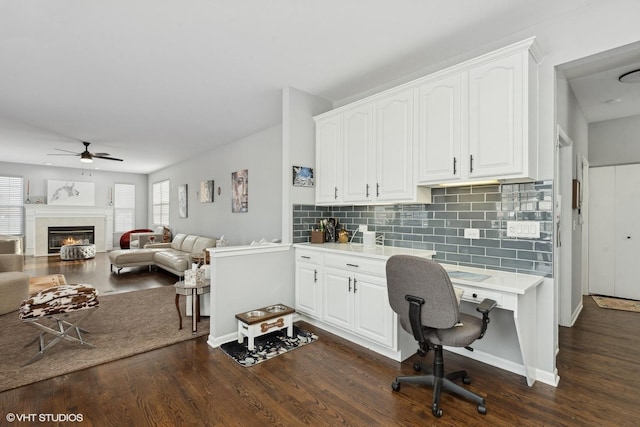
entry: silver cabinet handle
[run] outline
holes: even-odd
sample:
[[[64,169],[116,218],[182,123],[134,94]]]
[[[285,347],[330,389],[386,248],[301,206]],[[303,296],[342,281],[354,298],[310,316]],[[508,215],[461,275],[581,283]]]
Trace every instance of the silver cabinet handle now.
[[[355,277],[353,280],[353,283],[354,295],[357,291],[357,280]]]

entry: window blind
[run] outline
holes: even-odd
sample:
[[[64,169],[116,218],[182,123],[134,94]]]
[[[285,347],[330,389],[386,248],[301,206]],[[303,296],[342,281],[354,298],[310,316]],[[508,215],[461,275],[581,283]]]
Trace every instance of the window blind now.
[[[24,235],[24,213],[23,190],[23,183],[24,181],[22,177],[12,177],[0,176],[0,234],[15,235]]]
[[[153,221],[154,225],[158,225],[169,226],[169,215],[170,193],[170,184],[169,180],[165,180],[153,184],[153,192],[152,196],[153,200]]]
[[[135,228],[135,184],[116,184],[114,186],[114,232],[125,232]]]

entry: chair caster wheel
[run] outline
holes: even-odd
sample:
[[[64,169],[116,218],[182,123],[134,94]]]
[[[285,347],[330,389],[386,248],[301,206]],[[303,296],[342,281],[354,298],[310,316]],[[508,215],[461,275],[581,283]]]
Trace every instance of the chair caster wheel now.
[[[471,384],[471,378],[469,376],[465,376],[464,378],[463,376],[462,382],[467,385]]]
[[[439,418],[442,417],[443,412],[442,409],[441,410],[435,402],[432,406],[432,413],[435,417]]]
[[[486,406],[482,404],[479,404],[477,408],[478,413],[482,415],[486,415],[487,411]]]
[[[415,362],[413,365],[413,367],[414,371],[419,372],[422,370],[422,367],[420,363],[419,362]]]
[[[399,391],[401,387],[401,384],[399,382],[395,381],[394,381],[391,386],[394,391]]]

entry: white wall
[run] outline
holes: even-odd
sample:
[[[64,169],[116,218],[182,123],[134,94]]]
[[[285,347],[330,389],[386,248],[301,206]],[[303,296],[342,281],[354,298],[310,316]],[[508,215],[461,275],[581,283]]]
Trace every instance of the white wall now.
[[[83,170],[79,168],[71,168],[0,162],[0,175],[23,177],[25,181],[25,193],[28,180],[31,198],[38,196],[47,196],[47,180],[71,180],[95,183],[95,206],[107,206],[109,202],[109,191],[113,189],[115,183],[136,185],[136,220],[135,228],[145,228],[149,226],[147,222],[148,213],[147,208],[147,174],[142,174],[111,172],[96,170]],[[120,237],[116,236],[115,241],[117,246]]]
[[[283,133],[282,137],[283,153],[283,198],[282,202],[283,210],[282,235],[283,242],[292,243],[293,224],[292,211],[292,204],[315,204],[315,187],[293,187],[292,182],[292,166],[307,166],[315,169],[315,123],[312,117],[332,109],[332,103],[327,100],[287,86],[283,91]]]
[[[148,175],[149,205],[152,201],[151,195],[153,182],[169,179],[171,204],[169,225],[173,233],[191,233],[214,237],[224,236],[230,245],[243,245],[264,237],[269,240],[281,237],[282,207],[282,127],[278,125],[203,153],[195,153],[194,157]],[[248,213],[231,213],[231,173],[243,169],[248,169]],[[188,184],[188,218],[179,218],[177,206],[177,188],[183,184]],[[200,181],[215,180],[214,203],[200,203],[199,198]],[[150,206],[149,211],[149,222],[152,223],[152,210]],[[216,191],[220,187],[221,195]]]
[[[570,163],[571,169],[567,175],[574,179],[578,179],[582,182],[581,170],[582,158],[589,158],[589,126],[573,92],[562,72],[558,72],[556,92],[556,114],[558,123],[573,142],[573,147],[562,148],[562,150],[569,150],[572,156]],[[581,216],[577,209],[572,209],[571,198],[571,191],[569,190],[563,199],[563,210],[568,213],[566,224],[571,245],[570,250],[565,252],[566,259],[561,260],[562,268],[570,268],[570,281],[563,281],[557,285],[562,288],[571,287],[565,293],[570,297],[565,306],[560,306],[560,324],[564,326],[571,326],[575,314],[581,310],[582,304],[582,246],[583,226]],[[560,303],[566,304],[561,299]],[[568,181],[566,186],[570,188]]]
[[[640,116],[633,116],[631,117],[597,122],[589,124],[589,162],[591,167],[616,165],[632,163],[640,163]]]

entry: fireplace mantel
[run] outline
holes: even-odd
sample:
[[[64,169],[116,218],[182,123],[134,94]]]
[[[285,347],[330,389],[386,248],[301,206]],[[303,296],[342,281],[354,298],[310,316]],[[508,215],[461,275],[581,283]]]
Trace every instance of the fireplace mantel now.
[[[90,225],[95,227],[95,243],[97,252],[105,252],[113,249],[113,208],[109,206],[64,206],[34,204],[25,206],[25,254],[35,256],[48,256],[47,229],[50,226]]]

